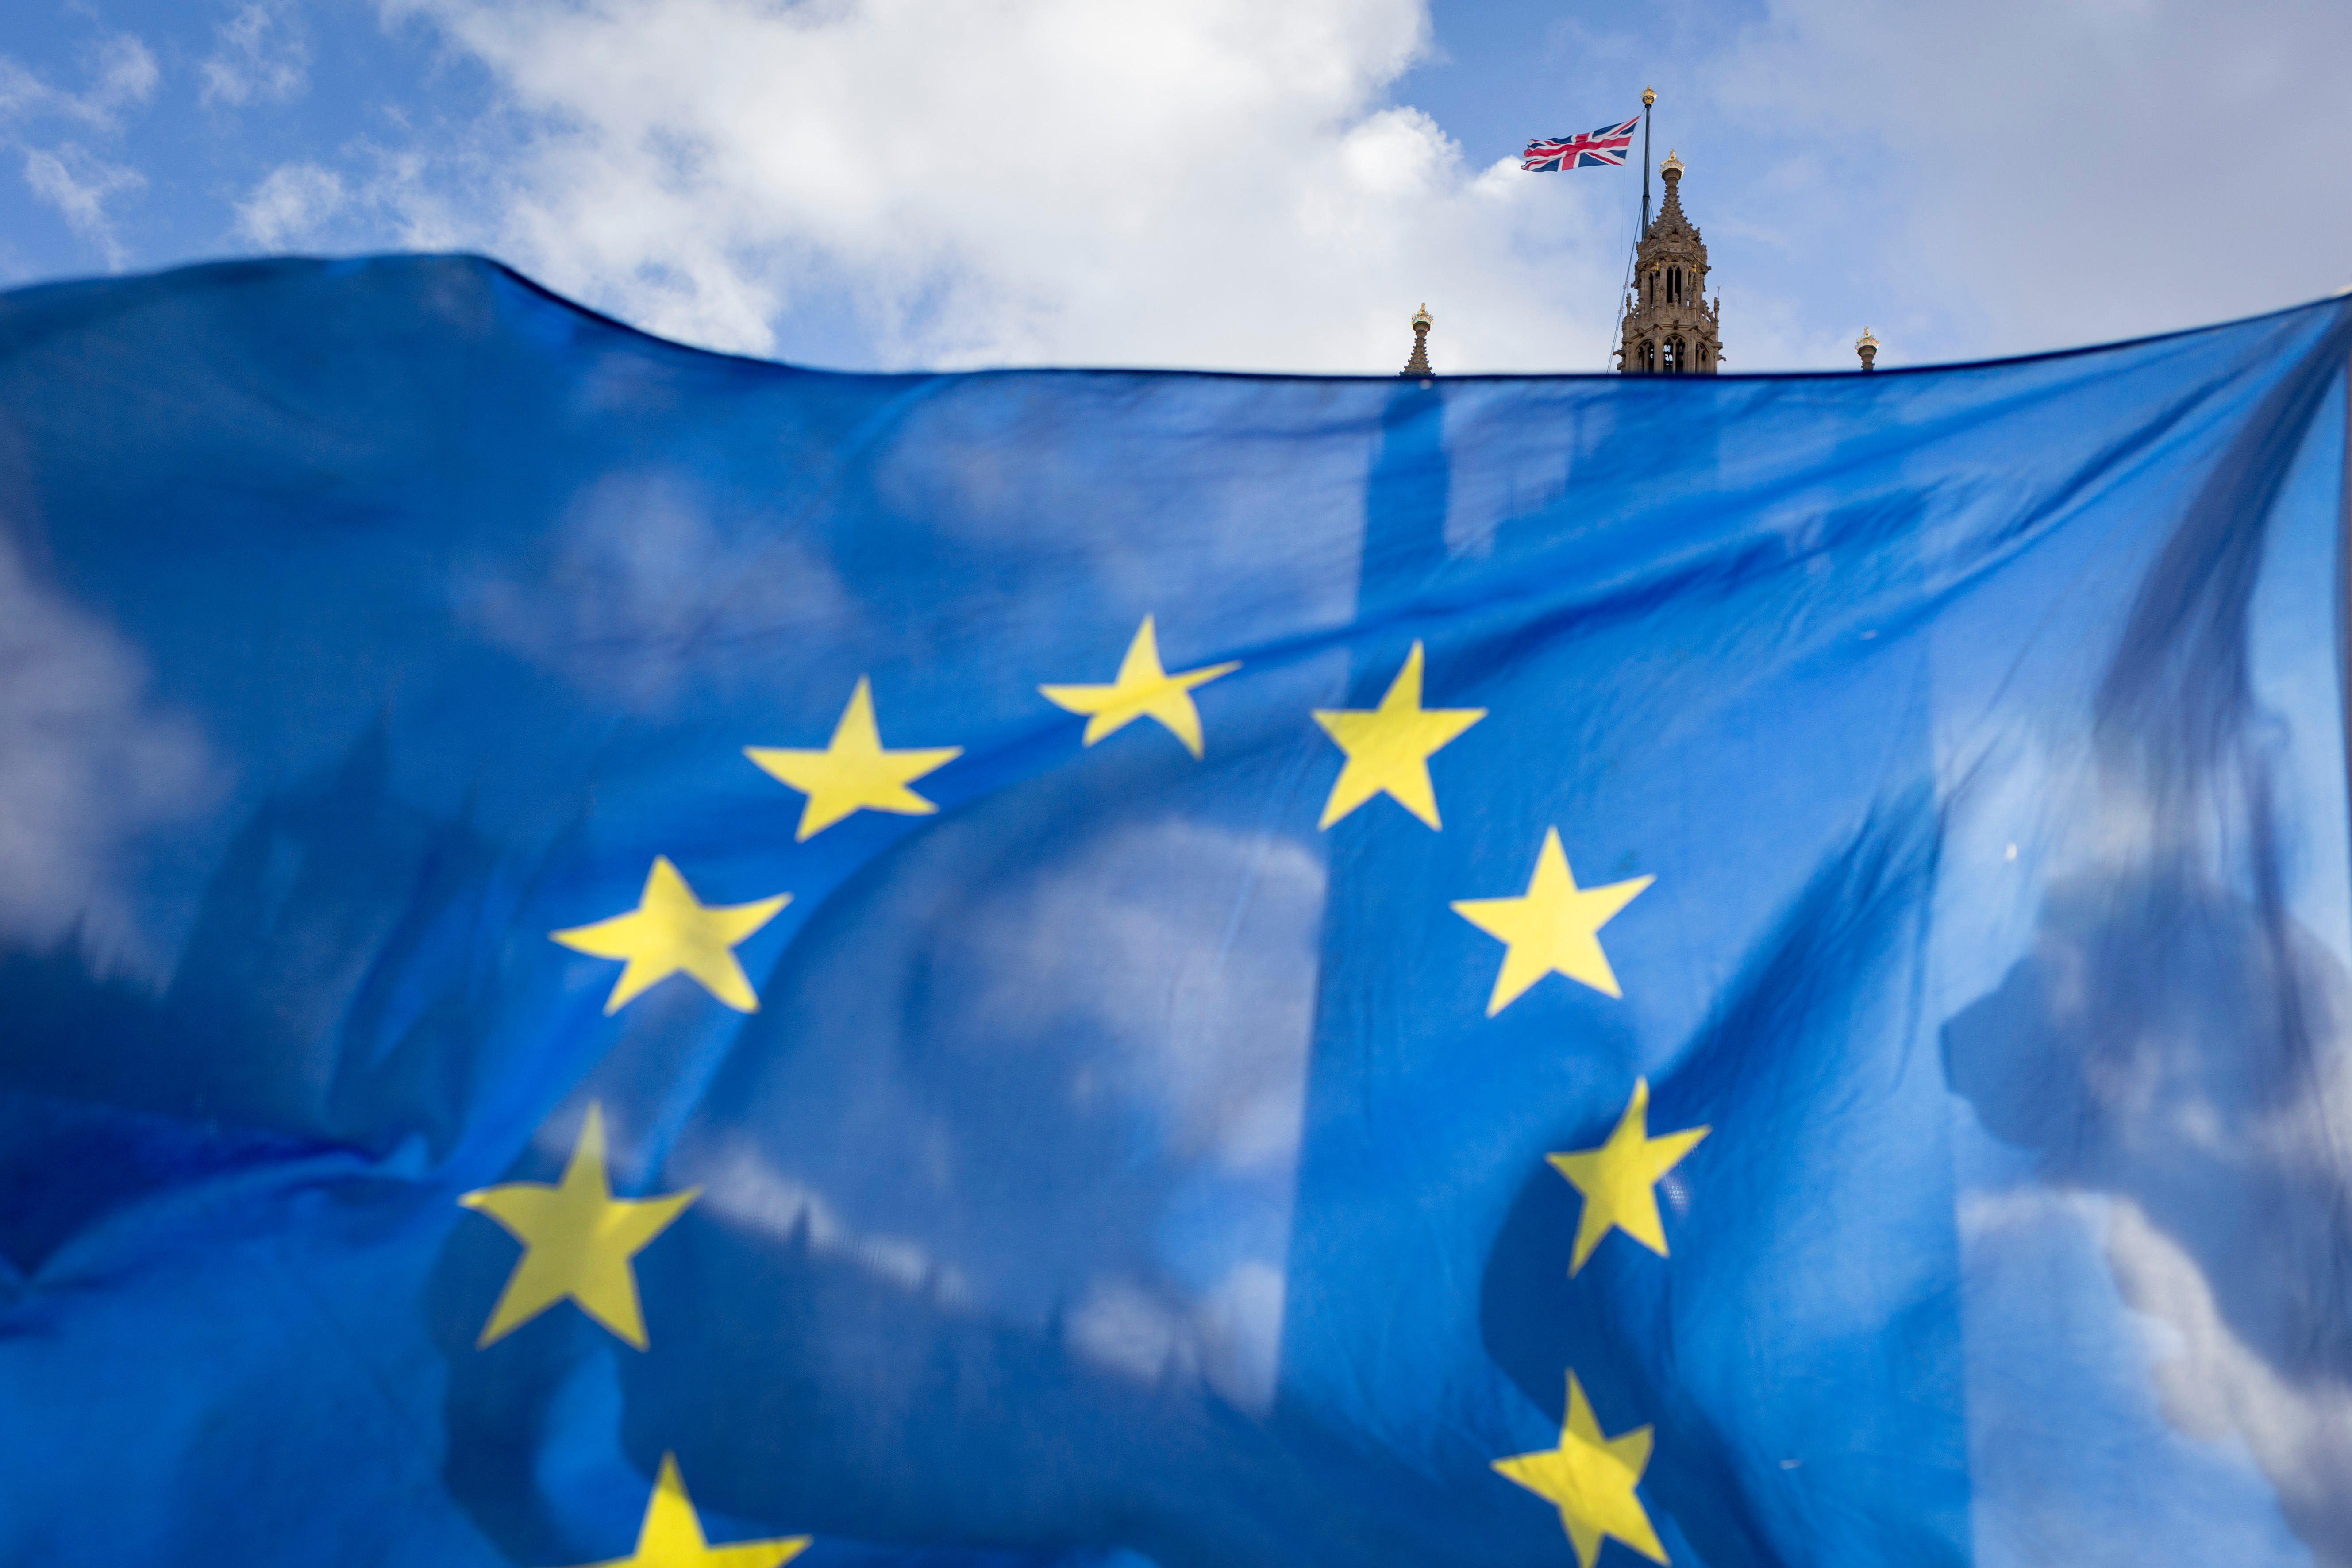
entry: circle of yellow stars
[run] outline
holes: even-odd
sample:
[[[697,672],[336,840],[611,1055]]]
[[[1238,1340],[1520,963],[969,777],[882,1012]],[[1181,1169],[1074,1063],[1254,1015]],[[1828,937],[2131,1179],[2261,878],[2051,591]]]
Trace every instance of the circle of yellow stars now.
[[[510,1182],[463,1194],[458,1202],[501,1225],[523,1247],[476,1342],[485,1349],[566,1301],[634,1350],[650,1349],[633,1264],[699,1196],[698,1187],[641,1198],[616,1197],[611,1189],[602,1106],[591,1102],[558,1183]],[[735,951],[791,904],[790,891],[733,904],[706,903],[667,855],[655,856],[635,908],[550,933],[552,941],[577,952],[623,964],[603,1005],[608,1016],[679,974],[730,1010],[756,1013],[760,1000]],[[1547,827],[1524,892],[1454,900],[1451,910],[1505,947],[1485,1008],[1493,1018],[1553,974],[1617,1000],[1623,994],[1600,932],[1655,881],[1647,875],[1587,888],[1577,883],[1557,827]],[[1317,826],[1327,832],[1383,796],[1433,832],[1443,828],[1430,760],[1489,716],[1485,709],[1426,707],[1424,647],[1416,640],[1374,708],[1312,710],[1313,721],[1344,755]],[[1662,1563],[1668,1560],[1636,1490],[1652,1452],[1652,1427],[1606,1436],[1572,1368],[1558,1445],[1492,1462],[1496,1472],[1555,1506],[1580,1567],[1592,1568],[1607,1538]],[[862,812],[926,816],[940,806],[912,786],[963,755],[961,746],[885,747],[870,677],[860,675],[824,748],[745,746],[744,757],[803,799],[793,839],[802,843]],[[1710,1130],[1703,1126],[1654,1137],[1647,1134],[1648,1083],[1638,1079],[1621,1119],[1602,1144],[1547,1158],[1582,1199],[1569,1273],[1576,1276],[1613,1230],[1664,1258],[1669,1253],[1654,1188]],[[1242,668],[1236,659],[1170,671],[1162,660],[1154,617],[1144,616],[1108,682],[1040,685],[1045,700],[1086,720],[1081,744],[1087,748],[1149,719],[1199,760],[1207,742],[1194,693]],[[807,1547],[808,1536],[709,1546],[673,1455],[664,1455],[633,1554],[593,1568],[778,1568]]]

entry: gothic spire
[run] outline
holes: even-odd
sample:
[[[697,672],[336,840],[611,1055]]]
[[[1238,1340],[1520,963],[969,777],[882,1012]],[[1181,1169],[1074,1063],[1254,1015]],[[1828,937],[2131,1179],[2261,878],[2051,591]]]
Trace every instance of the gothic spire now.
[[[1433,321],[1424,303],[1411,319],[1415,336],[1413,348],[1410,358],[1400,374],[1403,377],[1430,378],[1434,374],[1426,353],[1427,339]]]
[[[1633,285],[1622,321],[1618,368],[1627,374],[1717,374],[1721,359],[1718,306],[1706,301],[1705,287],[1709,268],[1706,247],[1697,227],[1689,221],[1679,200],[1679,183],[1686,167],[1672,149],[1658,169],[1664,183],[1665,197],[1637,244]]]
[[[1685,166],[1675,151],[1670,148],[1669,156],[1661,163],[1660,173],[1664,184],[1665,192],[1655,227],[1661,229],[1670,226],[1686,230],[1691,227],[1680,206],[1678,186]]]

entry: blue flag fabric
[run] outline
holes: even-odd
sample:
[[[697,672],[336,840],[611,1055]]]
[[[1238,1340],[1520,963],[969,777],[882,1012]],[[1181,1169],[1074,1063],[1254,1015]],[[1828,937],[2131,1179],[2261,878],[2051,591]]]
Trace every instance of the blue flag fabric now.
[[[2343,705],[2347,304],[2089,353],[1876,376],[1362,380],[1096,373],[845,376],[722,358],[635,335],[476,259],[228,265],[0,300],[0,1561],[12,1564],[1570,1564],[2352,1563],[2352,892]]]

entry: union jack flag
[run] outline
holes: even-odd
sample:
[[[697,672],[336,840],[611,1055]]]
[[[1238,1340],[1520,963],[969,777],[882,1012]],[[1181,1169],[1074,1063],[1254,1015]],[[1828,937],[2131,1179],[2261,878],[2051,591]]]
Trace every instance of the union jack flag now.
[[[1523,171],[1555,172],[1583,166],[1622,166],[1640,120],[1638,116],[1624,121],[1570,137],[1533,140],[1523,152]]]

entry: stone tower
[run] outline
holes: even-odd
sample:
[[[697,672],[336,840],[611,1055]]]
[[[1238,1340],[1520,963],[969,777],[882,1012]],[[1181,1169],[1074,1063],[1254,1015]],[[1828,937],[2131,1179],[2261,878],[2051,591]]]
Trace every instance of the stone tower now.
[[[1661,165],[1665,192],[1662,206],[1638,242],[1633,289],[1626,303],[1617,369],[1625,374],[1717,374],[1722,355],[1718,330],[1719,300],[1711,305],[1706,300],[1706,251],[1697,228],[1690,224],[1680,206],[1678,186],[1685,167],[1672,151]]]
[[[1433,374],[1427,354],[1427,339],[1433,321],[1424,303],[1411,319],[1415,336],[1414,345],[1408,362],[1400,374],[1404,377],[1430,378]]]

